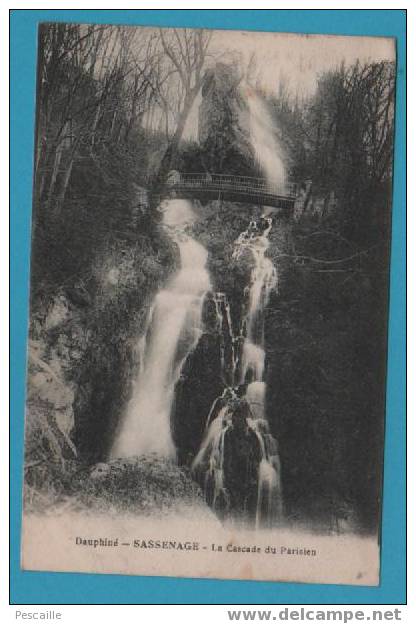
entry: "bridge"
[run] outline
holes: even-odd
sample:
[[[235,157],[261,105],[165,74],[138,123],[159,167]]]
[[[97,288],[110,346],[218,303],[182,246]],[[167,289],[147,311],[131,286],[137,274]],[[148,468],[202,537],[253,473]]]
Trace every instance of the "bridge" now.
[[[213,200],[222,199],[233,202],[252,203],[258,205],[270,206],[287,210],[293,210],[296,194],[296,184],[288,184],[283,186],[269,185],[265,179],[252,177],[204,173],[180,173],[173,170],[169,175],[163,193],[163,197],[172,198],[199,199],[203,202]]]

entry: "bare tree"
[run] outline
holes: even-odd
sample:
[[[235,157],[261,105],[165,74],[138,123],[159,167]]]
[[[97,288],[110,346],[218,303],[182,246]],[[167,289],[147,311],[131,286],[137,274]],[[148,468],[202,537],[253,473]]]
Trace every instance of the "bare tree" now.
[[[159,98],[165,118],[165,125],[169,140],[156,177],[156,188],[163,184],[175,158],[191,108],[201,88],[203,79],[203,71],[212,34],[203,30],[176,29],[164,31],[160,28],[159,33],[161,48],[164,54],[163,64],[165,70],[165,74],[162,87],[159,93]],[[173,124],[169,123],[172,117]]]
[[[134,128],[140,126],[145,112],[157,103],[159,80],[156,75],[158,70],[155,53],[156,45],[160,47],[156,31],[143,32],[139,38],[136,30],[122,27],[100,26],[84,26],[65,24],[47,24],[40,27],[38,89],[39,97],[38,140],[36,166],[36,179],[37,199],[43,203],[47,213],[52,207],[58,213],[64,201],[70,181],[74,163],[81,153],[88,150],[92,158],[101,143],[111,143],[115,145],[123,140],[127,143]]]

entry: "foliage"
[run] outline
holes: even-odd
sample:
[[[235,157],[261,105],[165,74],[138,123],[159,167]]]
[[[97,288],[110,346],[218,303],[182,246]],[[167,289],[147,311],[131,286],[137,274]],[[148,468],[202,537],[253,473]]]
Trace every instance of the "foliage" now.
[[[363,255],[355,255],[348,243],[325,233],[311,237],[295,229],[294,238],[297,253],[288,260],[280,282],[279,293],[272,299],[266,325],[268,372],[268,408],[273,429],[279,440],[288,517],[300,515],[334,530],[338,521],[345,521],[367,531],[377,525],[381,477],[386,361],[386,345],[387,255],[385,246]],[[339,258],[354,258],[333,264],[334,255]],[[323,262],[307,260],[312,257],[323,258]]]
[[[303,103],[291,100],[287,95],[282,99],[270,98],[270,106],[291,161],[291,172],[296,182],[310,180],[313,186],[305,199],[304,210],[308,212],[308,200],[312,196],[325,198],[322,210],[328,212],[328,197],[332,191],[337,201],[336,215],[325,215],[337,231],[358,244],[387,235],[389,228],[388,209],[392,164],[395,69],[393,63],[384,61],[362,65],[358,62],[352,66],[340,68],[323,74],[318,81],[316,93]]]

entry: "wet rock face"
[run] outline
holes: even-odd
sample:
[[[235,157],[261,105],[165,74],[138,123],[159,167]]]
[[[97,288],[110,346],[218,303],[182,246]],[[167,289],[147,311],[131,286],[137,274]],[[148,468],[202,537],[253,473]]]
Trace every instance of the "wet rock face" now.
[[[28,392],[27,402],[28,414],[26,421],[26,453],[28,461],[46,460],[54,462],[61,462],[75,458],[80,461],[94,461],[104,458],[113,424],[129,389],[129,372],[132,368],[131,357],[131,346],[128,340],[120,341],[109,316],[111,312],[108,305],[100,318],[102,325],[101,337],[92,323],[97,317],[91,307],[77,305],[65,294],[61,293],[54,297],[42,317],[35,318],[31,332],[32,338],[29,343]]]
[[[220,337],[218,333],[206,331],[201,337],[195,349],[188,357],[182,370],[181,377],[176,386],[175,401],[172,418],[173,437],[177,448],[179,464],[189,464],[193,459],[200,445],[203,436],[206,420],[213,402],[223,392],[224,384],[221,373]]]
[[[138,366],[135,352],[140,335],[144,328],[150,303],[160,286],[167,281],[179,262],[178,251],[155,217],[147,210],[147,224],[140,222],[132,240],[117,230],[117,236],[95,249],[82,277],[74,274],[54,293],[32,293],[28,382],[28,411],[26,435],[27,458],[31,461],[66,461],[76,457],[80,462],[91,463],[105,460],[124,407],[131,394],[131,383]],[[137,201],[145,208],[145,200],[138,196]]]
[[[202,99],[199,110],[199,142],[201,146],[206,168],[212,172],[236,173],[243,174],[250,171],[250,165],[253,161],[253,155],[247,131],[248,123],[244,116],[247,112],[239,90],[240,77],[233,66],[218,62],[214,67],[206,72],[203,83],[202,92]]]
[[[246,206],[236,213],[234,206],[226,204],[215,207],[210,206],[211,211],[206,219],[202,218],[194,229],[197,237],[205,245],[209,252],[208,264],[215,291],[206,294],[202,315],[204,331],[195,349],[187,358],[175,391],[175,404],[172,415],[172,427],[174,440],[178,450],[178,458],[181,463],[191,463],[200,447],[204,432],[206,421],[214,401],[221,395],[225,387],[237,385],[241,377],[242,351],[245,329],[243,319],[247,311],[247,296],[253,265],[252,253],[243,251],[237,260],[233,257],[236,241],[241,233],[248,225],[247,219],[253,214],[258,215],[259,227],[263,225],[259,208]],[[283,232],[273,234],[280,244],[269,251],[278,255],[286,246],[283,242]],[[221,218],[217,220],[216,208]]]
[[[129,397],[131,384],[131,371],[133,370],[132,353],[128,346],[109,344],[95,344],[86,356],[78,390],[74,404],[76,426],[74,436],[74,440],[82,460],[91,463],[97,462],[106,458],[110,450],[118,423],[118,417]]]
[[[218,321],[217,312],[215,301],[213,293],[207,293],[204,303],[202,313],[202,321],[206,331],[210,333],[214,333],[218,330],[217,325]]]
[[[28,347],[28,368],[26,438],[26,456],[28,461],[36,461],[40,458],[61,462],[67,459],[77,458],[78,453],[72,439],[74,424],[74,414],[73,405],[76,388],[75,380],[71,374],[71,370],[74,361],[78,361],[84,351],[88,338],[87,333],[78,326],[73,307],[65,295],[60,294],[53,299],[42,320],[36,317]]]

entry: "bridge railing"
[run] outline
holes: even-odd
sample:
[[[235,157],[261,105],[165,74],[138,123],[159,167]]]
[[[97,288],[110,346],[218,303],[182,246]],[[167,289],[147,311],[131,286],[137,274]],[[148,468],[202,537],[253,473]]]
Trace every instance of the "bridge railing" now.
[[[259,178],[247,176],[241,176],[220,174],[200,173],[180,173],[175,171],[170,174],[167,181],[167,186],[170,188],[180,187],[190,189],[201,189],[205,188],[250,193],[260,193],[268,195],[274,195],[282,197],[296,198],[296,184],[275,185],[277,184],[268,184],[264,178]]]

